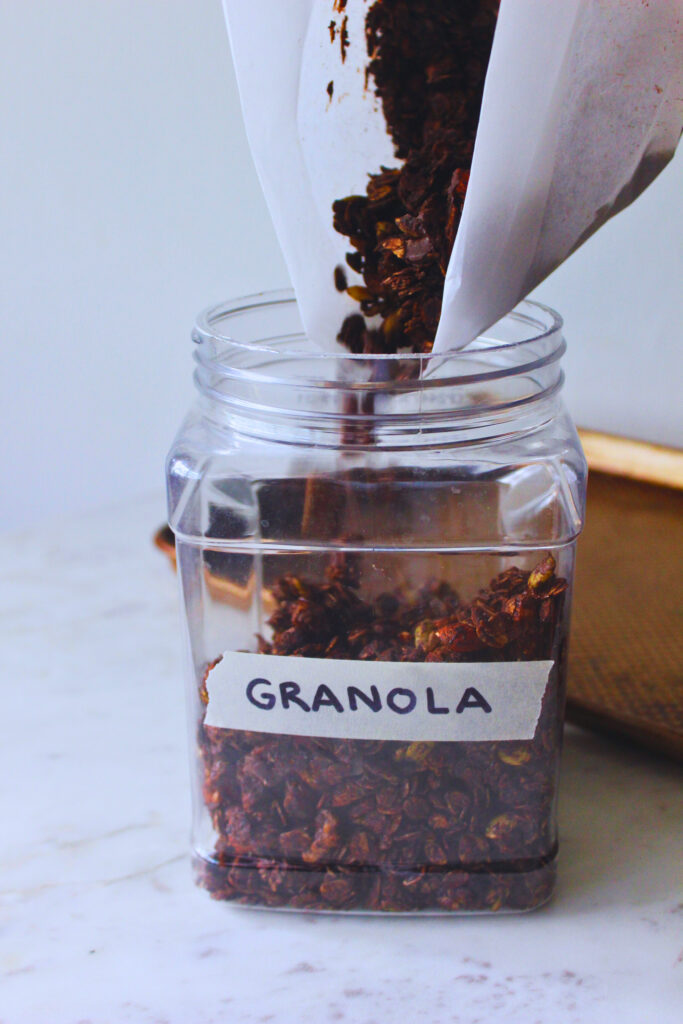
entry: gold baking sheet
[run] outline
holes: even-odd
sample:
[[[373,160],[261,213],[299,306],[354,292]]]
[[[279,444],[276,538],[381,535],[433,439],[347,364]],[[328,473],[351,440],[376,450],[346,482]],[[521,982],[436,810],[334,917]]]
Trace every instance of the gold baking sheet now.
[[[683,588],[681,559],[683,554],[683,491],[603,472],[591,471],[589,476],[586,526],[579,541],[570,646],[567,719],[581,725],[625,736],[671,756],[683,759]]]

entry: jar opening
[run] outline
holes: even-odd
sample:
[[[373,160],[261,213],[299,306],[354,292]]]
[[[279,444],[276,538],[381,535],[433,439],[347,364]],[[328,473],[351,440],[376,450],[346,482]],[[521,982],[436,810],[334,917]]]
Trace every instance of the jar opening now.
[[[387,443],[387,430],[427,433],[471,428],[473,422],[491,429],[483,436],[496,436],[497,424],[525,417],[532,404],[536,422],[542,413],[541,406],[558,392],[564,379],[559,364],[566,347],[558,313],[530,300],[523,303],[463,349],[436,353],[352,354],[342,349],[327,352],[312,344],[305,334],[293,291],[287,290],[244,297],[209,308],[199,316],[193,334],[196,383],[211,419],[230,417],[232,427],[251,433],[276,437],[283,424],[287,424],[287,439],[295,441],[298,430],[335,433],[334,446],[339,446],[340,427],[351,421],[355,428],[344,433],[351,446]],[[513,429],[530,429],[526,420]]]
[[[273,356],[282,364],[283,379],[287,377],[286,361],[306,359],[316,366],[311,379],[317,382],[326,379],[328,386],[347,386],[347,375],[342,368],[372,364],[389,368],[397,363],[419,369],[422,382],[426,384],[429,372],[450,362],[455,372],[448,375],[451,380],[459,375],[470,378],[477,373],[476,363],[506,352],[510,366],[520,371],[537,361],[539,344],[550,353],[562,345],[563,318],[552,308],[527,299],[463,349],[428,353],[356,354],[348,352],[340,344],[336,350],[324,350],[306,339],[293,289],[282,289],[240,297],[208,308],[198,315],[192,339],[200,346],[198,361],[219,359],[241,367],[244,372],[257,373],[260,365],[267,379],[272,379]],[[377,383],[388,382],[393,375],[388,368],[384,375],[379,374]]]

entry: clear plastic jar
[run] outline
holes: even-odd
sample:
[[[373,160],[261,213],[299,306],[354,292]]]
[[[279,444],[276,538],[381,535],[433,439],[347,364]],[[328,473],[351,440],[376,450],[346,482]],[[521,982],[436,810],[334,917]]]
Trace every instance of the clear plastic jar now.
[[[194,335],[198,401],[181,428],[168,459],[169,522],[175,533],[188,648],[188,685],[194,769],[194,852],[199,882],[216,898],[260,906],[320,910],[439,912],[526,910],[544,903],[553,889],[557,849],[556,806],[575,543],[583,521],[586,468],[576,431],[561,402],[563,341],[561,319],[548,308],[525,302],[464,351],[433,355],[365,356],[320,352],[306,340],[291,293],[276,293],[227,303],[200,316]]]

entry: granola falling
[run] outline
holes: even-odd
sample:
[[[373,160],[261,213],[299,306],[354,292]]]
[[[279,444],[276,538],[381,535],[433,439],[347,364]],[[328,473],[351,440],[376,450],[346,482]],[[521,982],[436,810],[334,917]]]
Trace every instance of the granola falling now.
[[[361,312],[346,319],[338,339],[353,352],[389,353],[404,349],[425,353],[431,350],[439,321],[445,273],[463,209],[487,69],[500,0],[375,0],[365,17],[369,69],[401,167],[377,169],[370,174],[365,194],[338,199],[333,205],[335,230],[349,238],[353,251],[347,254],[348,265],[363,277],[363,285],[350,285],[347,293],[359,302]],[[366,318],[379,318],[379,325],[366,323]]]

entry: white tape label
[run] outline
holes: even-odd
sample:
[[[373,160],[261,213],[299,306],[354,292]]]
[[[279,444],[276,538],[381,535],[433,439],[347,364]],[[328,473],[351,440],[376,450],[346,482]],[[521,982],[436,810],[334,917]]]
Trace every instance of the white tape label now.
[[[281,734],[351,739],[411,741],[496,741],[533,739],[553,661],[454,663],[362,662],[227,652],[209,675],[207,683],[209,698],[204,725],[221,728]]]

